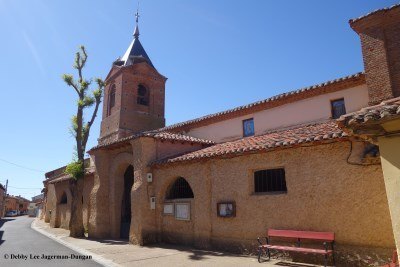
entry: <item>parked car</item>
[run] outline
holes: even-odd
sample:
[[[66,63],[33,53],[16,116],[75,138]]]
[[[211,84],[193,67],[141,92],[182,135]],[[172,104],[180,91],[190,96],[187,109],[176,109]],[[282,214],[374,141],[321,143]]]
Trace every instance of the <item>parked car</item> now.
[[[8,211],[6,214],[7,217],[14,217],[18,215],[18,212],[15,210],[10,210],[12,211]]]

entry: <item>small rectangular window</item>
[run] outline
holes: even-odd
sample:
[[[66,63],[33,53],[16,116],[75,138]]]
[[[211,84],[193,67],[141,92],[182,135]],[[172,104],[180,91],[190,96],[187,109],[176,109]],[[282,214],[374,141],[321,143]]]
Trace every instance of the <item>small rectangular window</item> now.
[[[332,118],[335,119],[339,118],[342,115],[346,114],[346,110],[345,105],[344,98],[340,98],[342,99],[332,100],[331,102]]]
[[[261,170],[254,172],[254,189],[255,193],[270,192],[287,192],[287,190],[285,178],[285,171],[282,167],[277,169]]]
[[[244,137],[253,136],[254,134],[254,121],[252,117],[251,119],[243,120],[243,135]]]

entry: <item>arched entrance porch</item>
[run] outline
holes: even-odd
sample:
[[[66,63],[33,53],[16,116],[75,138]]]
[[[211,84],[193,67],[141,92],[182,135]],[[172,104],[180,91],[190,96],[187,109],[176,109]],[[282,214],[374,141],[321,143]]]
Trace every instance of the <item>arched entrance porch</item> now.
[[[121,207],[120,233],[120,238],[128,239],[129,237],[129,233],[131,221],[132,214],[131,213],[131,191],[134,181],[133,166],[129,165],[124,174],[124,180],[123,191]]]

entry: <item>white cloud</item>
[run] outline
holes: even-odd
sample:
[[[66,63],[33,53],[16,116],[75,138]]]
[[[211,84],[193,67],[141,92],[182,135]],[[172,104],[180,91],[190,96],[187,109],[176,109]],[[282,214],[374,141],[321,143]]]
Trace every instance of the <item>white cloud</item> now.
[[[24,30],[22,33],[25,42],[29,49],[30,53],[31,53],[36,64],[38,68],[43,76],[46,76],[46,72],[44,67],[40,56],[36,48],[36,47],[29,36]]]

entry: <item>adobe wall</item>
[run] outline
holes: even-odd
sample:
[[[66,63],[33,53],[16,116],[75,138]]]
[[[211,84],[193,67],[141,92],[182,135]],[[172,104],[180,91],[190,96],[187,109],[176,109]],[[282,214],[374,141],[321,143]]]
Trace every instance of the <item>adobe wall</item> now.
[[[56,208],[56,204],[57,202],[56,197],[55,188],[54,184],[48,184],[47,188],[46,199],[45,206],[46,204],[45,211],[45,222],[48,223],[51,221],[52,214],[56,214],[52,212],[54,211],[55,213]]]
[[[381,153],[382,165],[383,172],[387,195],[387,200],[389,205],[392,224],[398,255],[400,255],[400,206],[399,208],[400,196],[399,194],[400,190],[400,137],[393,137],[380,137],[378,141]]]
[[[176,235],[175,239],[179,240],[183,235],[188,236],[202,237],[203,241],[209,239],[208,245],[201,244],[200,248],[210,246],[221,249],[228,248],[243,252],[253,252],[256,246],[256,237],[265,235],[267,228],[325,231],[335,231],[337,259],[344,266],[356,266],[364,261],[386,261],[394,247],[393,235],[382,172],[380,165],[362,166],[348,164],[346,160],[350,152],[349,142],[338,142],[330,144],[290,149],[237,157],[229,159],[217,159],[199,163],[190,163],[153,169],[155,191],[165,192],[166,186],[175,178],[181,176],[187,179],[193,190],[195,198],[192,208],[192,220],[186,224],[193,224],[193,227],[182,227],[182,223],[162,214],[163,195],[159,195],[157,202],[158,226],[162,235],[166,232]],[[284,167],[286,172],[287,194],[272,194],[257,195],[253,193],[253,170]],[[217,203],[221,201],[236,201],[236,218],[217,218]]]
[[[88,224],[90,213],[90,194],[94,184],[94,175],[88,175],[87,177],[86,175],[84,179],[83,200],[82,210],[83,214],[83,222],[85,230],[86,232],[88,229]]]
[[[69,223],[71,214],[71,210],[72,198],[69,187],[69,181],[63,181],[58,183],[52,184],[54,185],[55,193],[55,209],[53,209],[51,216],[50,225],[51,227],[69,229]],[[59,203],[61,202],[61,198],[64,192],[66,192],[65,193],[67,197],[67,203],[65,204]]]
[[[158,230],[162,241],[180,244],[194,245],[200,248],[210,248],[210,243],[212,228],[212,221],[211,208],[212,204],[211,193],[210,166],[208,163],[195,163],[188,165],[177,165],[170,168],[156,169],[153,170],[154,179],[153,181],[156,194],[156,209]],[[192,189],[195,199],[166,200],[166,195],[169,188],[178,177],[183,177],[188,182]],[[173,202],[190,203],[190,210],[191,212],[189,221],[176,220],[174,215],[163,215],[163,204]]]
[[[70,208],[68,204],[58,204],[58,214],[58,218],[56,227],[58,227],[63,228],[68,230],[69,228],[69,224],[71,216],[71,212]]]

